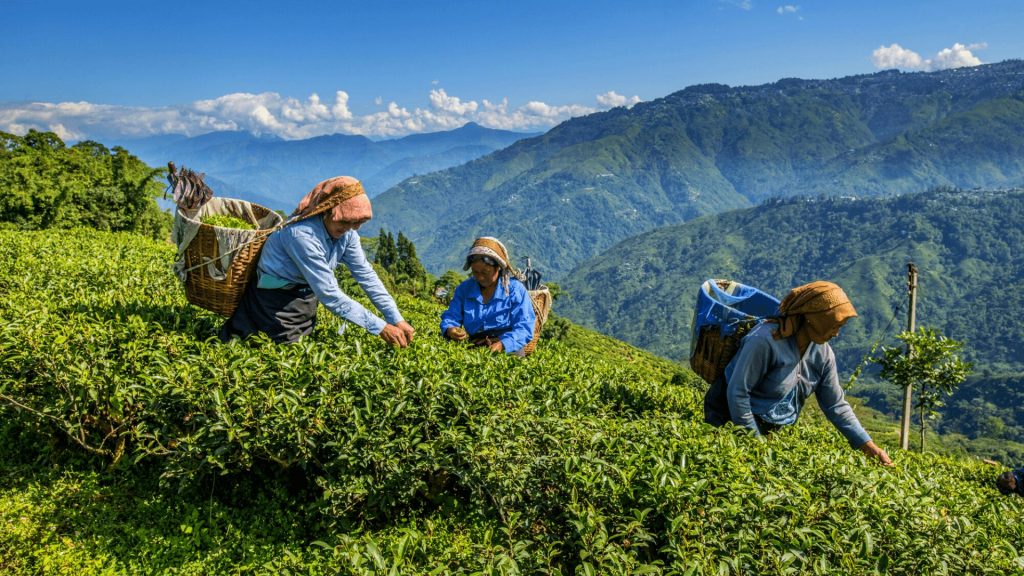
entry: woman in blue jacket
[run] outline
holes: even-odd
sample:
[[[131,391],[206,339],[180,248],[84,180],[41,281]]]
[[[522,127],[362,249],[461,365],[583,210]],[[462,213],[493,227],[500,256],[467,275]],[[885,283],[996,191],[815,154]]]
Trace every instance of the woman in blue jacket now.
[[[442,315],[440,325],[441,332],[446,338],[457,341],[468,341],[473,344],[487,347],[492,351],[523,355],[522,350],[533,338],[536,319],[531,299],[524,285],[512,275],[512,270],[508,253],[503,244],[494,237],[482,237],[476,239],[465,260],[463,270],[471,270],[472,276],[457,286],[448,308]]]

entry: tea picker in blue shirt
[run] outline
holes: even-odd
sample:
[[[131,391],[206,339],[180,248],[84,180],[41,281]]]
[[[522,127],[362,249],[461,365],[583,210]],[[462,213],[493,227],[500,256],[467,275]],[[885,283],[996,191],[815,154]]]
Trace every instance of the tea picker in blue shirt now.
[[[754,327],[741,341],[740,348],[726,367],[724,378],[714,383],[705,400],[705,420],[717,427],[729,421],[761,434],[796,422],[808,396],[814,394],[825,416],[847,440],[851,446],[887,465],[893,465],[888,454],[873,442],[858,420],[839,383],[835,356],[828,342],[839,333],[841,327],[857,314],[850,300],[838,285],[828,282],[818,281],[795,288],[780,302],[778,315]]]
[[[533,339],[536,319],[532,301],[524,284],[514,277],[507,250],[500,241],[492,237],[476,238],[465,260],[464,270],[471,270],[473,276],[462,282],[455,290],[448,308],[442,315],[440,326],[441,333],[448,339],[458,341],[468,341],[475,345],[484,346],[493,351],[524,355],[523,349]]]
[[[269,235],[261,252],[254,281],[247,287],[237,310],[224,324],[219,337],[225,341],[235,336],[245,337],[257,332],[263,332],[276,342],[293,342],[312,332],[315,326],[318,302],[341,319],[358,325],[392,345],[405,348],[412,340],[416,331],[402,317],[394,300],[384,287],[362,249],[357,230],[372,217],[372,207],[359,181],[346,175],[322,181],[303,198],[287,225]],[[340,289],[334,271],[342,262],[348,267],[355,279],[384,318],[375,315]]]

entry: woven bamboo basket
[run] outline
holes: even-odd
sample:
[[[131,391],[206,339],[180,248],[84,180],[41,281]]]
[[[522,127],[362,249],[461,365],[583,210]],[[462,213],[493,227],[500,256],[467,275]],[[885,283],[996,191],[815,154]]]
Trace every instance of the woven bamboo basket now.
[[[193,304],[229,318],[236,309],[256,267],[258,256],[268,235],[283,223],[282,216],[267,208],[247,201],[227,198],[213,198],[195,210],[178,210],[175,217],[185,219],[190,225],[198,225],[198,231],[184,252],[185,267],[188,271],[185,286],[187,300]],[[225,228],[202,223],[201,218],[211,215],[226,215],[242,219],[256,226],[256,230],[248,230]],[[225,254],[229,260],[227,267],[222,259],[220,238],[227,236],[235,247],[232,254]]]
[[[524,356],[532,353],[535,349],[544,325],[552,308],[552,298],[549,290],[546,286],[542,286],[538,289],[528,291],[532,302],[536,318],[533,337],[522,350]]]
[[[706,382],[711,384],[724,373],[725,368],[735,354],[742,339],[758,321],[753,318],[736,324],[735,331],[723,337],[720,326],[713,325],[704,326],[700,330],[690,358],[691,369]],[[715,279],[716,284],[724,291],[729,286],[730,281]]]

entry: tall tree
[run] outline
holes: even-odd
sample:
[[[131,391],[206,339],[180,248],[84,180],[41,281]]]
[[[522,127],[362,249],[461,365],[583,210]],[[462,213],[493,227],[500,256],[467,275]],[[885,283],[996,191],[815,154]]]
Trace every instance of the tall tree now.
[[[403,274],[413,280],[421,280],[426,277],[426,272],[424,267],[417,256],[415,245],[401,232],[399,232],[396,243],[397,258],[396,267],[396,271],[399,275]]]

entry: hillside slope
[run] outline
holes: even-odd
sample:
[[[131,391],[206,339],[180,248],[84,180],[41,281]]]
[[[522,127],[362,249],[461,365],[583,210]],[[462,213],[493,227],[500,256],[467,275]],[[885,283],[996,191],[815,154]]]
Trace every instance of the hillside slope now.
[[[896,468],[876,467],[813,416],[765,440],[700,424],[700,390],[666,364],[640,351],[583,333],[543,344],[525,361],[445,342],[433,329],[441,307],[401,297],[398,304],[420,332],[410,349],[395,350],[357,328],[338,335],[338,321],[326,313],[312,336],[295,345],[277,346],[262,338],[224,345],[211,338],[220,320],[187,304],[168,268],[173,248],[137,237],[80,230],[60,233],[0,233],[0,351],[0,569],[6,574],[134,574],[138,573],[469,574],[551,573],[628,574],[790,573],[1005,574],[1021,570],[1019,546],[1024,499],[1000,497],[991,484],[997,469],[976,462],[893,451]]]
[[[945,186],[966,188],[1020,186],[1024,177],[1024,61],[1010,62],[929,73],[886,72],[828,80],[786,79],[760,86],[699,85],[652,101],[566,121],[545,134],[458,167],[404,181],[376,199],[377,226],[403,232],[415,242],[427,267],[436,273],[457,266],[462,252],[475,236],[489,233],[506,241],[515,257],[529,257],[552,278],[564,276],[578,263],[596,255],[617,242],[641,232],[707,214],[756,204],[767,198],[812,195],[884,196]]]

